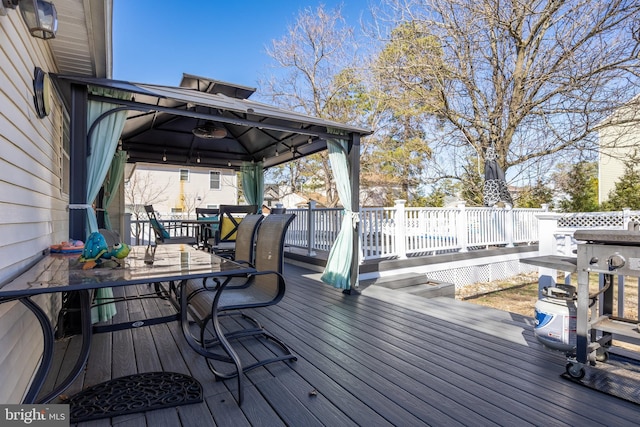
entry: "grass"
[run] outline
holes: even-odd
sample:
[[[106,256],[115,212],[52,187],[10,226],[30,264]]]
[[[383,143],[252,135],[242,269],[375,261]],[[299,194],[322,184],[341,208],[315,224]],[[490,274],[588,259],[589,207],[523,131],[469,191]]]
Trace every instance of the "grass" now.
[[[517,276],[504,280],[470,285],[456,291],[456,299],[467,301],[472,303],[532,317],[534,316],[534,306],[538,298],[538,290],[537,275],[533,274],[526,274]]]
[[[529,317],[534,317],[534,306],[539,297],[537,274],[527,274],[518,276],[505,280],[471,285],[456,291],[456,299],[464,300],[472,303],[520,314]],[[626,277],[624,289],[624,318],[638,323],[638,279],[633,277]],[[613,344],[640,353],[640,345],[620,340],[616,340]],[[595,293],[598,289],[598,274],[590,275],[590,292]],[[617,278],[614,277],[614,311],[617,310],[618,291]],[[570,283],[577,287],[577,277],[573,275]],[[558,277],[557,283],[564,283],[564,277]]]
[[[505,280],[475,284],[456,291],[456,298],[473,303],[527,316],[533,317],[535,304],[539,297],[537,274],[524,274]],[[625,278],[624,297],[624,318],[638,321],[638,279],[631,277]],[[592,293],[598,290],[598,278],[595,274],[590,276],[590,289]],[[618,295],[617,280],[614,276],[614,311],[617,306]],[[577,286],[577,278],[574,274],[571,278],[572,285]],[[564,277],[559,277],[556,282],[564,284]]]

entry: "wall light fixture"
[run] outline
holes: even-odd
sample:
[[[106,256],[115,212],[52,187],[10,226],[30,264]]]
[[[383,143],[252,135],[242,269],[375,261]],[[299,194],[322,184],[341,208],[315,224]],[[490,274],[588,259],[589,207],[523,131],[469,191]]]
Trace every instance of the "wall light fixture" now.
[[[14,9],[19,6],[22,17],[32,36],[47,40],[55,37],[58,23],[55,5],[51,2],[43,0],[1,0],[5,9]]]

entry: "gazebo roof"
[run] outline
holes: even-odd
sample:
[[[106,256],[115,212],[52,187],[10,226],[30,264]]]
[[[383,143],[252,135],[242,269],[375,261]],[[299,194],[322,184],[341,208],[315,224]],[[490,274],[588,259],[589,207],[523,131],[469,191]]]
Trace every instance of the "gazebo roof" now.
[[[69,101],[70,85],[87,85],[89,92],[89,99],[113,102],[130,109],[121,137],[122,149],[127,151],[130,162],[161,163],[238,169],[244,161],[263,162],[265,168],[273,166],[326,149],[326,139],[336,130],[352,143],[352,135],[361,136],[371,134],[368,130],[283,109],[247,99],[256,89],[185,74],[180,87],[175,87],[87,77],[60,75],[54,76],[65,99]],[[199,138],[192,132],[195,127],[202,127],[206,123],[219,129],[227,136],[214,139]],[[93,94],[94,88],[116,89],[127,94],[127,100],[116,100]]]

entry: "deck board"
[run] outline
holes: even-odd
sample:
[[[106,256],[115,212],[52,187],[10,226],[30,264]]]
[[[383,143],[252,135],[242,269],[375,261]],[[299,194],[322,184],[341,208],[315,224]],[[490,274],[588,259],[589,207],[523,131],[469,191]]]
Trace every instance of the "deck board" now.
[[[286,264],[287,294],[277,306],[251,311],[267,328],[285,341],[299,358],[296,362],[270,364],[247,373],[244,389],[245,402],[238,407],[236,380],[216,381],[203,359],[188,347],[177,322],[95,336],[87,372],[69,389],[70,393],[109,377],[156,370],[173,371],[192,375],[203,384],[204,403],[83,423],[82,426],[125,425],[241,426],[314,425],[366,426],[403,425],[582,425],[637,425],[638,405],[560,379],[565,363],[564,355],[545,350],[533,336],[531,318],[445,298],[429,300],[371,287],[363,290],[361,295],[346,295],[320,282],[317,273]],[[166,300],[147,299],[128,303],[131,311],[119,307],[118,319],[169,314],[173,309]],[[260,357],[271,351],[264,343],[247,339],[237,348],[243,360]],[[78,346],[74,339],[66,343],[68,353]]]

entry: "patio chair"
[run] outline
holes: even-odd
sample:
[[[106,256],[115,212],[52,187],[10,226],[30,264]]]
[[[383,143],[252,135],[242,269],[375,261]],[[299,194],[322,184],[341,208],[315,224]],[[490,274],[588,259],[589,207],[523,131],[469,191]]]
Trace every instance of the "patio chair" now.
[[[217,253],[229,253],[233,252],[235,246],[236,234],[239,224],[245,215],[258,213],[258,205],[219,205],[219,226],[214,235],[213,239],[209,239],[210,251]]]
[[[196,241],[194,236],[180,236],[178,237],[170,235],[169,230],[176,230],[182,227],[180,226],[164,227],[159,221],[152,205],[145,205],[144,207],[155,235],[155,240],[156,244],[171,243],[195,245]]]
[[[243,396],[242,381],[246,371],[278,361],[295,361],[297,358],[283,342],[265,329],[258,321],[242,310],[271,306],[276,304],[284,297],[286,286],[283,274],[284,263],[284,241],[286,232],[296,214],[280,214],[266,216],[258,228],[255,252],[255,272],[245,276],[246,282],[241,286],[235,286],[236,277],[231,277],[216,286],[204,286],[198,281],[190,281],[187,285],[182,287],[180,299],[183,332],[191,347],[206,358],[210,369],[218,380],[237,377],[238,385],[238,404],[242,403]],[[244,365],[230,342],[246,337],[253,337],[276,345],[272,347],[273,355]],[[189,312],[199,329],[199,337],[195,337],[190,328],[190,324],[187,318]],[[222,370],[226,364],[233,364],[231,370]],[[225,322],[231,315],[236,322]]]
[[[204,249],[208,249],[208,242],[215,236],[215,232],[218,230],[220,221],[219,210],[218,208],[196,208],[196,220],[200,222],[197,229],[198,231],[198,245]]]
[[[234,260],[239,263],[248,265],[254,268],[255,247],[257,231],[264,217],[262,214],[252,214],[243,218],[238,227],[235,250],[233,254],[218,254],[220,256]],[[187,282],[187,294],[192,295],[198,291],[204,291],[217,288],[221,284],[219,278],[205,278],[202,283],[195,281],[191,281]],[[249,281],[246,277],[232,278],[232,282],[228,283],[226,287],[239,287],[248,285]],[[210,281],[209,285],[206,281]]]

